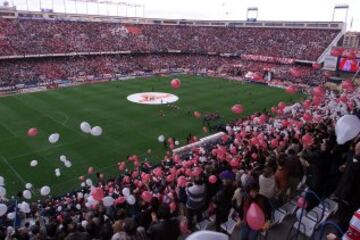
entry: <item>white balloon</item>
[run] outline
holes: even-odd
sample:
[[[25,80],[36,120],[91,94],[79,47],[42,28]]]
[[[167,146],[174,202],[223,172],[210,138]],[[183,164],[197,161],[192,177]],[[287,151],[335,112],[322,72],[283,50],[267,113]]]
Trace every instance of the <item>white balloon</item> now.
[[[60,212],[62,211],[62,207],[60,206],[58,206],[57,211]]]
[[[70,168],[72,165],[71,161],[67,160],[66,160],[64,164],[66,166],[64,167]]]
[[[136,201],[135,197],[133,195],[129,195],[126,199],[126,200],[129,205],[134,205]]]
[[[61,155],[60,157],[60,161],[63,162],[65,162],[67,159],[65,155]]]
[[[84,121],[84,123],[83,121],[80,125],[81,132],[82,131],[85,133],[90,133],[92,129],[91,130],[91,125],[87,122]]]
[[[84,194],[82,192],[78,192],[77,194],[77,198],[80,199],[84,197]]]
[[[54,133],[50,135],[48,139],[51,144],[55,144],[54,143],[58,142],[59,138],[60,138],[60,134],[58,133]]]
[[[27,190],[24,190],[23,193],[23,197],[26,199],[31,199],[32,196],[31,191]]]
[[[10,220],[13,220],[15,217],[15,212],[11,212],[7,214],[7,218]]]
[[[100,126],[96,126],[92,128],[91,131],[91,135],[96,136],[100,136],[101,135],[103,131],[101,127]]]
[[[106,196],[108,197],[104,197],[103,200],[102,198],[103,204],[105,207],[108,207],[112,206],[115,200],[111,197],[110,196]]]
[[[30,210],[30,205],[26,202],[23,201],[20,205],[21,206],[18,206],[21,212],[26,213],[30,213],[31,209]]]
[[[4,204],[0,204],[0,216],[1,216],[5,215],[8,209],[6,205]]]
[[[179,145],[179,141],[176,140],[175,143],[176,147],[177,146]]]
[[[81,209],[81,205],[80,204],[76,204],[76,209],[80,210]]]
[[[47,196],[50,192],[50,187],[48,186],[43,186],[40,191],[41,195],[43,196]]]
[[[337,139],[336,139],[338,144],[343,144],[355,138],[360,132],[360,120],[357,116],[353,115],[345,115],[339,119],[336,123],[335,127],[335,131]]]
[[[6,194],[6,189],[4,187],[0,187],[0,198],[3,198]]]
[[[165,141],[165,136],[164,135],[160,135],[158,138],[158,141],[161,143]]]
[[[31,189],[32,188],[32,184],[30,183],[26,183],[25,186],[26,189]]]
[[[0,176],[0,186],[4,186],[5,185],[4,180],[5,182],[4,177]]]
[[[86,202],[85,205],[87,208],[91,208],[93,206],[88,202]]]
[[[92,195],[91,195],[87,198],[87,202],[92,206],[97,204],[98,202],[98,201],[94,199]]]
[[[36,167],[38,165],[38,161],[36,160],[32,160],[30,164],[31,167]]]
[[[60,171],[56,171],[55,174],[56,177],[60,177],[61,175]]]
[[[228,240],[229,238],[226,234],[218,232],[206,230],[201,230],[203,231],[198,231],[193,233],[186,238],[186,240]]]
[[[122,193],[124,197],[128,197],[130,194],[130,189],[128,188],[123,188],[122,191]]]
[[[93,185],[92,180],[88,178],[89,179],[86,179],[85,183],[87,184],[85,185],[92,186]]]
[[[86,186],[85,182],[82,182],[80,185],[81,187],[85,187]]]

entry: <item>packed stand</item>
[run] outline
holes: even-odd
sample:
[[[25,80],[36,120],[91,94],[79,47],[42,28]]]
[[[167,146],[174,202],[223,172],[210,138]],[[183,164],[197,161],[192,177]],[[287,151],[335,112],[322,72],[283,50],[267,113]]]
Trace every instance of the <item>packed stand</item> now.
[[[0,19],[0,55],[4,56],[82,52],[126,51],[143,52],[158,52],[170,50],[180,50],[186,52],[208,52],[229,53],[248,54],[308,60],[316,60],[340,31],[338,30],[305,29],[249,28],[227,27],[181,26],[142,24],[135,25],[101,22],[88,22],[52,20],[22,19]]]

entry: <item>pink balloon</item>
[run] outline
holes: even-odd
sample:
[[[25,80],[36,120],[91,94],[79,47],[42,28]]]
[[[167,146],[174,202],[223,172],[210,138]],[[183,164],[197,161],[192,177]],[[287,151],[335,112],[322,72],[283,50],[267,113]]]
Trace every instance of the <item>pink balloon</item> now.
[[[297,88],[294,86],[290,86],[286,88],[286,93],[291,94],[295,94],[297,92]]]
[[[321,68],[321,64],[317,63],[313,63],[312,66],[313,69],[316,70],[320,69]]]
[[[115,203],[116,205],[123,204],[125,201],[126,200],[125,197],[122,196],[118,197],[115,201]]]
[[[274,148],[278,147],[278,141],[276,139],[272,139],[271,142],[271,146]]]
[[[240,104],[236,104],[231,107],[231,111],[236,114],[240,114],[244,112],[244,109],[242,105]]]
[[[303,115],[303,119],[307,122],[308,122],[312,120],[312,115],[308,113],[306,113]]]
[[[173,182],[175,178],[175,176],[171,174],[166,177],[167,182]],[[175,169],[175,171],[176,171],[176,170]]]
[[[101,201],[104,197],[104,191],[99,187],[96,188],[91,191],[91,194],[96,201]]]
[[[299,69],[295,68],[292,68],[291,67],[290,72],[292,76],[297,78],[301,76],[301,71]]]
[[[297,203],[297,207],[300,208],[307,208],[307,202],[304,197],[300,197],[299,199],[298,197]]]
[[[251,157],[253,160],[257,160],[258,159],[258,155],[256,153],[252,153],[251,156]]]
[[[303,104],[303,105],[305,109],[309,109],[311,105],[311,101],[308,99],[304,101]]]
[[[239,167],[239,163],[236,159],[232,159],[230,162],[230,166],[234,168],[235,168]]]
[[[345,103],[348,101],[346,100],[348,100],[346,95],[342,95],[339,97],[340,101],[341,101]]]
[[[151,177],[150,174],[143,173],[141,174],[142,180],[142,181],[146,183],[150,181]]]
[[[209,176],[209,180],[208,178],[209,183],[214,184],[217,182],[217,177],[214,175]]]
[[[171,202],[169,205],[171,211],[175,211],[177,206],[176,207],[176,203],[175,202]]]
[[[265,223],[265,218],[264,214],[262,210],[257,204],[253,202],[250,206],[246,214],[246,221],[250,228],[256,231],[261,230]]]
[[[325,93],[324,89],[320,86],[316,86],[318,87],[314,87],[312,92],[315,97],[322,97]]]
[[[178,79],[174,79],[172,80],[171,80],[170,84],[173,89],[177,89],[180,88],[181,84],[181,81]]]
[[[286,107],[286,104],[285,103],[281,101],[281,102],[278,103],[278,108],[282,110]]]
[[[178,186],[183,187],[187,186],[186,185],[186,180],[185,176],[180,176],[177,180],[177,182]]]
[[[155,169],[154,169],[153,173],[154,171],[154,173],[157,177],[161,177],[163,174],[163,172],[161,168],[159,167]]]
[[[305,134],[302,138],[303,143],[305,146],[309,146],[309,145],[313,144],[313,137],[309,134]]]
[[[194,112],[194,117],[198,119],[201,117],[201,113],[197,111]]]
[[[275,114],[277,113],[277,108],[275,107],[271,107],[271,112]]]
[[[38,135],[38,129],[36,128],[31,128],[27,131],[27,135],[30,137],[34,137]]]
[[[264,124],[266,122],[267,118],[268,117],[264,114],[260,115],[259,119],[259,123],[262,124]]]
[[[151,192],[147,191],[144,191],[141,195],[142,199],[146,202],[150,202],[152,198],[153,197]]]

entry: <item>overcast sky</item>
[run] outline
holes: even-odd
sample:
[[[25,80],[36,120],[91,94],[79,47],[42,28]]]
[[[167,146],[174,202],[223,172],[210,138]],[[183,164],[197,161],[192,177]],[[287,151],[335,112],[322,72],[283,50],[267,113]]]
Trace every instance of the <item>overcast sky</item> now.
[[[245,20],[248,7],[259,7],[258,20],[285,20],[308,21],[331,21],[335,4],[347,4],[350,6],[347,20],[348,22],[348,30],[360,31],[360,0],[263,0],[109,0],[115,2],[125,2],[141,4],[145,5],[144,17],[160,18],[213,19],[240,20]],[[59,12],[64,12],[65,7],[67,12],[92,13],[97,13],[109,15],[135,16],[135,9],[130,7],[100,4],[98,9],[97,4],[86,4],[81,2],[81,0],[77,0],[75,5],[75,0],[6,0],[15,5],[20,9],[28,9],[35,10],[40,8],[40,1],[42,8],[49,8]],[[334,20],[345,21],[345,10],[337,10]],[[143,14],[142,8],[136,8],[136,15],[142,18]]]

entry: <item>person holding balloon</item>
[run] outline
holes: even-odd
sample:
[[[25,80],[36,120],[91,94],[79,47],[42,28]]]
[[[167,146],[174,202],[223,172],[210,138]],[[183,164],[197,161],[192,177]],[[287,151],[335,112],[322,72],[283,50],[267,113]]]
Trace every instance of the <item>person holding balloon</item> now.
[[[237,210],[240,219],[238,220],[237,227],[240,227],[240,232],[241,240],[256,240],[260,232],[268,230],[270,226],[271,214],[272,211],[271,206],[267,198],[259,194],[259,186],[256,182],[251,182],[246,188],[246,192],[242,198],[241,205]]]

